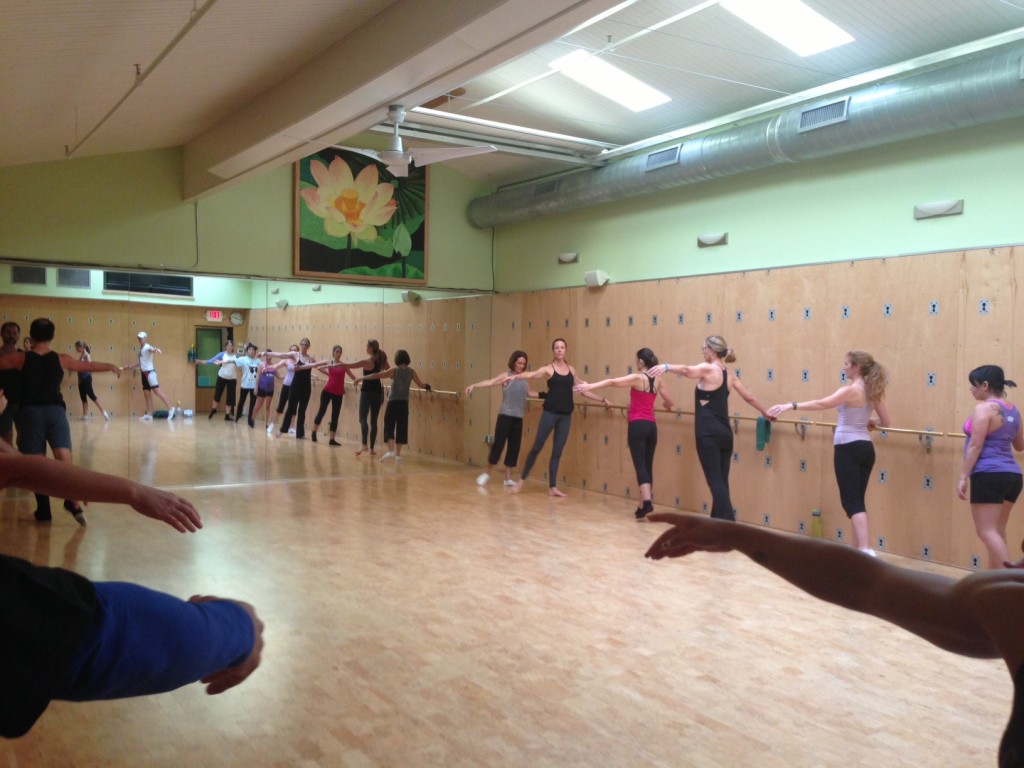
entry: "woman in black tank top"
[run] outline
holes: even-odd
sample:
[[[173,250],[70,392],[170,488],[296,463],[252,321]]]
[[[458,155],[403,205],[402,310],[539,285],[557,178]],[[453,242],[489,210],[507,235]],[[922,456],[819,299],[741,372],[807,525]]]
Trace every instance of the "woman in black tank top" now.
[[[1024,768],[1024,632],[1024,571],[1010,567],[954,578],[897,566],[847,546],[817,538],[782,534],[760,526],[734,525],[689,514],[657,513],[647,516],[651,522],[673,524],[650,546],[645,556],[654,559],[685,556],[694,552],[739,552],[809,594],[839,606],[878,617],[908,631],[945,650],[973,658],[1004,659],[1014,683],[1013,710],[1000,742],[998,768]],[[942,745],[921,745],[924,751],[934,751],[934,758],[922,757],[921,765],[942,763]],[[970,707],[969,698],[962,706]]]
[[[733,389],[749,404],[767,418],[768,414],[764,407],[735,376],[730,376],[725,364],[736,361],[735,355],[721,336],[709,336],[700,347],[705,361],[696,365],[657,365],[651,372],[654,377],[670,371],[698,381],[695,390],[695,434],[697,454],[712,495],[711,517],[727,520],[736,520],[730,496],[728,480],[733,450],[733,434],[729,425],[728,396]]]
[[[564,497],[564,493],[557,488],[557,477],[560,458],[569,435],[573,407],[573,386],[587,383],[577,378],[574,368],[565,361],[567,346],[564,339],[558,338],[552,343],[553,361],[535,371],[509,376],[509,380],[534,379],[547,379],[548,391],[544,396],[544,404],[534,443],[525,461],[523,472],[513,491],[518,494],[550,433],[555,433],[549,465],[549,496]],[[583,397],[610,405],[607,399],[590,392],[583,392]]]

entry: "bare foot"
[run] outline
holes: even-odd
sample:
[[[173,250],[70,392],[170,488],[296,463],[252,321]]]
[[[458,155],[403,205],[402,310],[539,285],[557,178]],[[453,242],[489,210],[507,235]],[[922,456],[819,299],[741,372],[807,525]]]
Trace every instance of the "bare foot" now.
[[[356,457],[361,455],[368,450],[366,446],[362,446],[360,449],[355,452]]]
[[[566,494],[555,487],[549,487],[549,496],[558,498],[566,497]]]
[[[515,485],[509,488],[510,492],[517,494],[523,489],[524,482],[521,478]]]
[[[370,455],[372,456],[376,456],[377,454],[377,453],[375,449],[371,449],[370,451]]]

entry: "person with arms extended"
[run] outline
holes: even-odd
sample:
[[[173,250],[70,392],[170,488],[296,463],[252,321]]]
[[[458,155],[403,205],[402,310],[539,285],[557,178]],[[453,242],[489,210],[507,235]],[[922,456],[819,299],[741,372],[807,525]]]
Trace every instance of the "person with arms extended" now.
[[[52,700],[93,701],[162,693],[199,680],[207,685],[208,694],[218,694],[244,681],[260,664],[263,624],[248,603],[208,596],[193,596],[188,602],[135,584],[122,582],[94,582],[64,569],[38,566],[19,558],[0,555],[0,651],[0,737],[17,738],[28,732]],[[166,523],[182,533],[201,528],[200,516],[188,500],[127,480],[39,457],[19,455],[0,449],[0,488],[16,487],[97,502],[127,504],[143,515]]]
[[[732,505],[729,484],[729,475],[733,450],[733,433],[729,425],[728,396],[734,390],[751,406],[768,418],[768,412],[735,374],[731,375],[725,364],[736,361],[735,354],[722,337],[715,335],[706,338],[700,348],[705,361],[695,365],[659,364],[650,371],[654,377],[670,371],[698,381],[695,390],[695,438],[698,457],[712,496],[711,516],[718,519],[735,520],[737,515]]]
[[[153,421],[153,394],[160,398],[168,412],[167,420],[173,420],[176,410],[170,403],[160,387],[153,357],[157,354],[162,354],[162,350],[149,343],[148,335],[145,331],[141,331],[136,335],[141,345],[138,357],[138,362],[124,367],[123,370],[140,369],[142,387],[145,401],[146,410],[140,420],[145,421]]]
[[[660,395],[666,408],[674,409],[674,401],[664,385],[662,379],[653,376],[649,371],[658,366],[658,359],[651,349],[645,347],[637,351],[636,358],[636,372],[628,375],[587,384],[577,384],[573,390],[580,393],[609,386],[630,388],[630,400],[627,416],[628,420],[627,441],[637,478],[641,504],[634,512],[635,520],[642,521],[653,509],[652,485],[653,481],[653,463],[658,435],[654,411],[656,398]]]
[[[647,550],[646,557],[656,560],[685,556],[697,552],[739,552],[809,594],[838,606],[881,618],[919,636],[944,650],[973,658],[1004,659],[1014,683],[1014,697],[1011,715],[999,748],[998,768],[1024,768],[1024,619],[1024,571],[1010,569],[971,574],[959,580],[888,564],[881,560],[865,557],[848,547],[812,537],[793,536],[757,526],[737,525],[691,514],[657,513],[647,516],[650,521],[674,526],[661,534]],[[933,761],[922,759],[922,764],[941,764],[938,751]]]
[[[869,434],[871,429],[878,426],[885,427],[891,424],[884,398],[887,381],[887,370],[868,353],[861,350],[851,350],[844,358],[843,372],[847,383],[825,398],[817,400],[779,404],[772,406],[767,413],[774,418],[789,410],[824,410],[835,408],[839,411],[838,425],[834,433],[834,468],[842,506],[851,523],[854,546],[869,555],[875,556],[869,533],[865,497],[875,459],[874,447]]]

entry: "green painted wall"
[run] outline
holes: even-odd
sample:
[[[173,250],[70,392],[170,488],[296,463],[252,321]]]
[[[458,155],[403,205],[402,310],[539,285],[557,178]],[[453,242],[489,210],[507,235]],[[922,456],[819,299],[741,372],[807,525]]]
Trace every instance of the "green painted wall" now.
[[[282,168],[193,203],[181,201],[182,157],[179,149],[172,149],[0,168],[0,260],[32,261],[63,265],[159,269],[182,274],[231,275],[284,279],[292,276],[292,168]],[[445,289],[490,290],[493,284],[489,231],[476,230],[467,223],[464,212],[469,200],[488,192],[490,188],[449,168],[437,167],[430,174],[429,285]]]
[[[600,268],[615,282],[623,282],[1016,243],[1024,242],[1024,120],[1012,120],[803,164],[788,165],[498,228],[496,233],[497,291],[510,292],[584,285],[584,272]],[[912,209],[917,202],[965,198],[965,214],[960,216],[915,222]],[[728,231],[729,245],[698,250],[698,234]],[[570,250],[580,253],[580,263],[559,266],[556,255]]]

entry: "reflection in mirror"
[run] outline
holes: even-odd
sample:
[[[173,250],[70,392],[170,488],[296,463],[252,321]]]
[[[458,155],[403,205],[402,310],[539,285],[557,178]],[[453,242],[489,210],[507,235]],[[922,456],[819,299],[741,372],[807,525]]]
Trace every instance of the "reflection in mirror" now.
[[[335,430],[338,445],[329,445],[333,405],[329,397],[317,431],[313,432],[329,371],[302,371],[311,386],[300,428],[301,398],[297,399],[289,427],[295,434],[280,433],[289,409],[281,396],[293,358],[279,355],[308,339],[307,362],[332,360],[335,346],[341,346],[340,362],[365,362],[378,347],[393,362],[397,349],[406,349],[419,376],[441,394],[416,393],[430,399],[430,408],[412,404],[410,424],[412,452],[465,462],[466,452],[458,426],[468,420],[455,393],[490,370],[491,298],[419,289],[414,292],[391,288],[146,273],[126,279],[100,270],[31,267],[0,265],[3,320],[19,322],[24,336],[35,317],[51,317],[56,325],[54,349],[77,359],[85,356],[122,367],[121,374],[96,373],[91,376],[92,391],[83,407],[77,374],[66,375],[62,390],[72,428],[73,454],[76,463],[164,487],[227,485],[269,480],[285,481],[343,474],[371,455],[355,456],[364,444],[379,456],[383,418],[374,398],[355,389],[351,380],[365,374],[361,366],[351,370]],[[264,379],[264,397],[258,397],[260,368],[275,375]],[[473,418],[490,419],[484,399],[471,407],[484,410]],[[237,418],[244,391],[246,395],[242,418]],[[253,357],[244,357],[249,344],[256,348]]]

